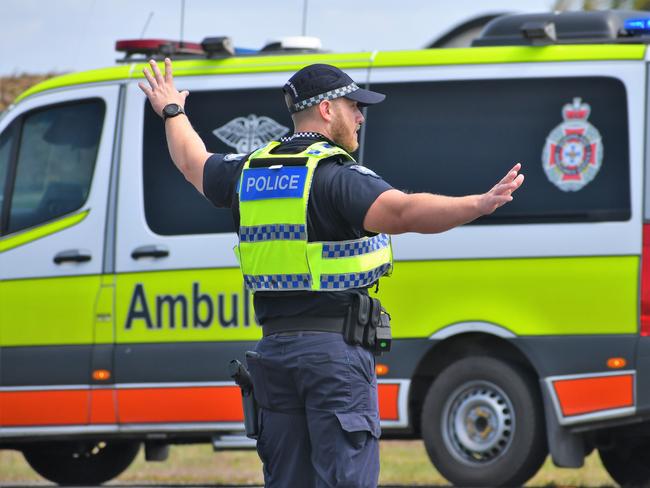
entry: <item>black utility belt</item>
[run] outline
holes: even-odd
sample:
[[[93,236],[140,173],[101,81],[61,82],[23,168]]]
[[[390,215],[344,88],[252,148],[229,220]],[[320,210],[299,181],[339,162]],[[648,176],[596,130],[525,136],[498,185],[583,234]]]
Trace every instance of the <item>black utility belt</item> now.
[[[354,304],[349,308],[346,317],[296,317],[268,320],[263,325],[263,333],[265,337],[274,334],[286,334],[306,332],[326,332],[341,333],[348,344],[361,346],[378,355],[390,350],[392,338],[390,326],[390,316],[382,306],[379,300],[362,294],[355,296]]]
[[[298,333],[308,331],[343,333],[345,323],[346,319],[342,317],[302,317],[294,317],[278,319],[272,319],[265,321],[262,327],[264,336],[281,333]]]

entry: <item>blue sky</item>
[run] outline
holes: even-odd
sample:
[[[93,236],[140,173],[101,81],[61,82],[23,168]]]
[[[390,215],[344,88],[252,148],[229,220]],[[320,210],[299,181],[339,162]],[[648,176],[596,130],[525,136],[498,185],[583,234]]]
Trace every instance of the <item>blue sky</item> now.
[[[152,11],[153,13],[143,37],[179,39],[181,0],[0,0],[2,27],[0,31],[0,76],[18,74],[75,71],[112,65],[119,56],[114,50],[114,42],[119,39],[139,38]],[[324,49],[335,51],[420,48],[451,27],[470,17],[486,13],[513,11],[548,11],[554,2],[550,0],[307,0],[307,35],[321,37]],[[258,48],[270,40],[302,33],[304,0],[185,0],[184,40],[200,42],[204,37],[226,35],[232,37],[236,46]]]

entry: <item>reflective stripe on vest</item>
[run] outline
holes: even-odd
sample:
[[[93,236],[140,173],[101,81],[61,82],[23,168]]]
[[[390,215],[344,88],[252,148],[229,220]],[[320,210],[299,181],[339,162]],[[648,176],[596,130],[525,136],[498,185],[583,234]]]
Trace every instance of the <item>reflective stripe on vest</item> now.
[[[389,236],[382,234],[372,237],[346,241],[320,242],[307,242],[307,207],[314,173],[319,161],[339,154],[352,161],[352,157],[342,149],[325,142],[314,143],[301,153],[288,155],[270,153],[280,142],[271,142],[253,153],[243,167],[238,189],[240,218],[239,244],[235,249],[244,277],[245,286],[251,290],[305,290],[322,291],[341,290],[368,286],[392,270],[392,253]]]

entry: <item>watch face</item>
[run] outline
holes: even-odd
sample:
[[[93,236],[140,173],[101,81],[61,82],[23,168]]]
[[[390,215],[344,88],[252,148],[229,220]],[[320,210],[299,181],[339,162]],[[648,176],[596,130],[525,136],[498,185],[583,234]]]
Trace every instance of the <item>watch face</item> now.
[[[176,104],[167,104],[163,109],[163,113],[165,117],[172,117],[177,115],[180,113],[182,113],[182,109],[180,105]]]

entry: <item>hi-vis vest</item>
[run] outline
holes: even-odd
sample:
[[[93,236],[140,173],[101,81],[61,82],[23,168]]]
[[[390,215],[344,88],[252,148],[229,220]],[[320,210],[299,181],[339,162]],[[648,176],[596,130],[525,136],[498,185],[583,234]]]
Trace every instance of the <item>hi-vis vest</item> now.
[[[354,161],[352,157],[342,149],[325,142],[316,142],[298,154],[270,154],[280,142],[271,142],[253,153],[244,165],[239,185],[239,199],[240,221],[239,244],[235,249],[244,277],[245,286],[252,291],[261,290],[286,291],[302,290],[325,291],[342,290],[368,286],[392,270],[392,252],[389,236],[385,234],[346,241],[322,242],[308,242],[307,231],[307,207],[315,169],[321,160],[336,155],[341,155]]]

